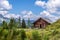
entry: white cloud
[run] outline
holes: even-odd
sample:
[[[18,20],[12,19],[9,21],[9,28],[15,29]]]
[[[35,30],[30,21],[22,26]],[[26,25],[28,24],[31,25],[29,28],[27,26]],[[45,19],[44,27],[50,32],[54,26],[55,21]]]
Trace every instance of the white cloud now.
[[[57,16],[51,15],[48,11],[44,11],[40,13],[40,16],[46,18],[50,19],[53,23],[54,22],[59,18]]]
[[[9,4],[8,0],[0,0],[0,14],[4,15],[8,13],[7,9],[8,10],[10,10],[12,7],[13,6]]]
[[[28,18],[32,18],[30,16],[31,13],[32,15],[32,12],[24,10],[24,11],[21,12],[22,16],[22,19],[23,17],[26,21]]]
[[[51,14],[49,12],[45,11],[41,12],[40,15],[45,16],[43,15],[48,16]]]
[[[8,19],[13,18],[19,18],[21,16],[18,14],[9,13],[9,10],[12,9],[12,5],[8,3],[10,2],[7,0],[0,0],[0,15],[2,15],[2,19],[0,16],[0,20],[3,21],[5,17],[6,18],[10,18]]]
[[[0,15],[1,15],[6,18],[10,18],[8,19],[13,18],[17,18],[22,17],[18,14],[14,14],[10,13],[7,11],[0,11]],[[4,19],[2,18],[0,17],[0,19]]]
[[[52,12],[50,13],[54,13],[58,11],[60,7],[60,0],[50,0],[46,3],[46,7],[47,11]]]
[[[37,0],[35,3],[36,5],[44,7],[43,6],[45,5],[45,1],[42,2],[42,1]]]
[[[46,2],[39,0],[40,1],[37,0],[35,3],[35,5],[40,6],[44,9],[47,9],[45,10],[40,13],[41,16],[48,17],[49,18],[53,20],[51,21],[57,20],[59,18],[60,14],[60,0],[49,0]],[[53,12],[54,15],[52,15]],[[36,3],[37,1],[37,5]],[[42,5],[43,5],[43,6],[42,7]],[[58,16],[57,17],[57,15],[58,15]]]
[[[51,13],[59,12],[57,11],[59,10],[60,12],[60,0],[49,0],[46,2],[39,0],[41,1],[36,2],[38,1],[36,1],[35,4],[36,5],[41,6],[47,10],[45,11],[47,11]],[[44,6],[42,6],[43,3]],[[37,2],[37,5],[36,3]],[[40,2],[40,5],[39,3]],[[57,13],[57,14],[58,14],[59,13]]]
[[[8,9],[6,10],[12,9],[12,5],[10,4],[9,4],[8,0],[0,0],[0,10]]]
[[[30,15],[28,16],[32,15],[32,11],[25,11],[27,10],[20,12],[24,15]]]
[[[8,9],[9,10],[12,9],[12,5],[8,3],[10,2],[7,0],[0,0],[0,13],[3,17],[8,18],[13,18],[11,17],[15,18],[19,18],[21,16],[17,14],[13,14],[9,13]],[[3,20],[3,18],[0,18],[1,19]]]
[[[4,17],[9,18],[19,18],[20,16],[21,15],[11,14],[8,14],[4,15]]]
[[[21,12],[23,15],[24,15],[28,12],[25,10]]]
[[[0,11],[0,14],[3,15],[7,14],[9,12],[7,11]]]
[[[33,14],[32,11],[23,11],[21,13],[24,15],[22,16],[28,18],[32,17]]]
[[[33,20],[37,18],[39,17],[36,15],[31,11],[25,11],[27,10],[21,12],[22,14],[22,16],[26,21],[29,17],[32,21]]]

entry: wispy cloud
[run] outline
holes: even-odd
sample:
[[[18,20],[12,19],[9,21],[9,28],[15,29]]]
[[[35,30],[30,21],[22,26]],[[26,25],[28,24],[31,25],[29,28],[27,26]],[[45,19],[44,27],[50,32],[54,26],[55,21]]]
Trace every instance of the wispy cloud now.
[[[9,4],[8,0],[0,0],[0,10],[5,10],[3,9],[8,10],[12,9],[12,5],[10,4]]]
[[[20,17],[26,19],[31,18],[29,19],[34,19],[34,20],[40,17],[40,16],[45,17],[46,17],[53,20],[54,21],[58,19],[59,17],[60,19],[60,0],[48,0],[47,2],[39,0],[37,0],[35,1],[35,5],[36,5],[43,8],[44,10],[43,11],[38,14],[40,15],[36,15],[35,12],[34,14],[32,10],[27,11],[29,10],[25,10],[19,13],[23,14],[21,15],[13,13],[10,13],[9,10],[13,9],[13,5],[8,2],[10,1],[6,0],[0,0],[0,14],[4,16],[3,17],[9,18],[13,17],[14,18],[19,18]]]
[[[22,14],[22,19],[23,17],[26,21],[29,17],[31,21],[32,20],[33,20],[39,17],[40,16],[35,15],[32,11],[27,11],[25,10],[21,12]]]
[[[0,0],[0,15],[4,16],[2,17],[0,17],[0,21],[3,21],[5,17],[6,18],[10,18],[9,19],[13,17],[14,18],[19,18],[20,16],[20,15],[12,13],[11,13],[8,11],[12,9],[12,4],[10,4],[8,0]]]
[[[38,0],[34,3],[38,6],[44,7],[45,5],[45,1],[43,1],[43,2]]]
[[[4,17],[9,18],[19,18],[20,16],[21,15],[13,14],[8,14],[4,15]]]
[[[56,20],[60,17],[58,16],[57,15],[60,15],[60,0],[48,0],[47,2],[39,0],[37,0],[35,3],[35,5],[42,7],[44,9],[46,10],[44,10],[40,13],[41,17],[43,15],[44,16],[49,18],[52,19],[53,21]],[[53,14],[54,14],[54,15],[53,16]],[[42,15],[41,15],[41,14],[42,14]],[[56,15],[55,15],[55,14],[56,14]],[[54,20],[53,20],[53,19],[54,19]]]

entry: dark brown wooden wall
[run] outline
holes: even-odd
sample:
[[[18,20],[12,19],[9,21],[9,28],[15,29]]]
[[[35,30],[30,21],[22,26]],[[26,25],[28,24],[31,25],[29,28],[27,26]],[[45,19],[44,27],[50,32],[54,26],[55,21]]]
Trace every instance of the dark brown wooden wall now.
[[[48,22],[44,21],[46,20],[40,19],[38,20],[34,23],[34,27],[37,28],[41,27],[40,26],[41,24],[42,28],[45,28],[48,24]]]

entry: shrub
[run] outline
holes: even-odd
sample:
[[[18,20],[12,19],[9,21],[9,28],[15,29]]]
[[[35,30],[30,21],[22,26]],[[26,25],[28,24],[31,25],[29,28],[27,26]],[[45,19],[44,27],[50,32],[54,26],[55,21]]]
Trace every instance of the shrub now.
[[[25,40],[26,36],[26,34],[24,30],[21,30],[21,40]]]
[[[45,34],[43,39],[45,40],[49,40],[49,37],[46,35]]]
[[[41,40],[41,36],[40,36],[38,31],[33,31],[32,34],[33,40]]]
[[[2,34],[5,36],[9,34],[7,33],[9,33],[7,29],[4,29],[2,32]]]
[[[28,39],[32,39],[32,32],[31,34],[32,31],[31,30],[27,32],[26,33]]]

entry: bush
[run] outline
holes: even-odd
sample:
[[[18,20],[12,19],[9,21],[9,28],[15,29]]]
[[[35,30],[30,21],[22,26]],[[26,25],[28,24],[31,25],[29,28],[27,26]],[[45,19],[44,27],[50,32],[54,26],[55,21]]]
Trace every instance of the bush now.
[[[9,31],[6,29],[5,28],[2,32],[2,34],[5,35],[3,36],[8,35]]]
[[[45,40],[49,40],[49,37],[46,35],[45,34],[43,39]]]
[[[41,40],[41,36],[39,35],[38,31],[33,31],[32,34],[33,40]]]
[[[26,32],[27,38],[28,39],[32,39],[32,31],[31,30]]]
[[[21,40],[25,40],[26,36],[26,34],[24,30],[21,30]]]

